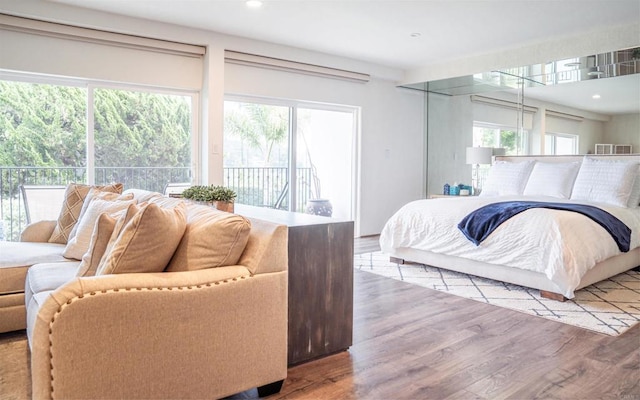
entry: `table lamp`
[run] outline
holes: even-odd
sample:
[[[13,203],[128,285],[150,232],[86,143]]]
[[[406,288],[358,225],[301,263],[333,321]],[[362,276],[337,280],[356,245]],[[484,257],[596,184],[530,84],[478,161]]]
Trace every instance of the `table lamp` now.
[[[481,190],[481,185],[478,178],[478,170],[480,164],[491,164],[492,157],[494,148],[488,147],[466,147],[466,164],[473,164],[472,175],[472,186],[475,194]]]

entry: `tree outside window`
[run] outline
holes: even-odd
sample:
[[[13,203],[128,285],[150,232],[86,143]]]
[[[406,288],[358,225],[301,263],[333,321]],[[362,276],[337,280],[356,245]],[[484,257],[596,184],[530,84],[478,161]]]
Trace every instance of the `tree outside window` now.
[[[497,127],[490,127],[479,125],[475,125],[473,129],[473,146],[500,148],[505,148],[505,155],[523,155],[527,154],[528,132],[525,131],[521,138],[520,136],[515,128]]]

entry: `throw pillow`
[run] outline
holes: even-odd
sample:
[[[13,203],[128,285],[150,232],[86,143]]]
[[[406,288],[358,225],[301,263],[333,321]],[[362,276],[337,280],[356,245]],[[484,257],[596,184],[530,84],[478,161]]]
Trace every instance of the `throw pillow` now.
[[[639,164],[635,177],[630,196],[628,201],[627,208],[636,208],[640,206],[640,166]]]
[[[66,244],[68,240],[70,233],[77,222],[85,199],[89,191],[93,187],[103,191],[110,192],[121,193],[123,188],[123,184],[119,183],[111,185],[101,186],[93,186],[81,184],[76,184],[72,183],[67,186],[65,193],[65,199],[54,230],[49,240],[50,243]]]
[[[567,199],[571,196],[572,188],[580,166],[580,162],[560,163],[552,163],[536,162],[530,175],[523,193],[526,196],[547,196]]]
[[[103,253],[102,258],[105,258],[111,251],[119,235],[130,220],[139,212],[141,208],[148,203],[143,203],[141,204],[130,204],[125,211],[116,221],[106,247]],[[101,258],[98,263],[102,262]]]
[[[170,272],[203,269],[237,264],[246,246],[251,228],[251,224],[249,220],[239,215],[223,212],[207,206],[195,205],[190,205],[185,233],[166,270]]]
[[[97,220],[100,215],[104,213],[112,214],[121,211],[123,212],[131,204],[133,204],[134,200],[122,201],[111,201],[94,198],[90,203],[79,222],[75,225],[74,229],[77,233],[68,242],[63,253],[63,257],[80,260],[89,248],[92,235]]]
[[[117,217],[104,213],[99,216],[95,224],[88,250],[83,256],[80,264],[77,270],[76,276],[80,277],[89,276],[94,276],[96,272],[101,259],[105,252],[109,242],[110,238],[118,220]]]
[[[479,196],[485,197],[490,196],[522,195],[529,176],[536,161],[510,162],[497,161],[490,169],[486,180],[483,186]]]
[[[608,204],[621,207],[627,207],[637,173],[638,169],[638,162],[598,160],[585,157],[578,173],[570,200],[575,200]]]
[[[78,227],[82,220],[89,206],[93,200],[98,199],[109,201],[129,200],[133,200],[134,197],[132,193],[122,194],[111,192],[105,192],[95,188],[91,188],[88,193],[84,200],[82,208],[78,217],[78,220],[69,235],[68,242],[72,240],[75,236],[77,232]]]
[[[108,252],[102,258],[96,275],[149,272],[162,272],[169,262],[182,238],[186,227],[185,205],[182,203],[172,209],[165,209],[156,204],[151,203],[142,207],[124,226],[117,236]]]

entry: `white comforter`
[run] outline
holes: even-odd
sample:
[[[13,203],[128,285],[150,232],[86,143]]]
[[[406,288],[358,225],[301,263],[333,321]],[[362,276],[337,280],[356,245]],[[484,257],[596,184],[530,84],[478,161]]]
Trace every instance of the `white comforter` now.
[[[500,201],[523,200],[572,203],[571,201],[545,197],[458,197],[414,201],[407,204],[388,220],[381,234],[380,243],[382,251],[392,253],[399,248],[410,248],[461,257],[483,262],[534,271],[543,273],[554,282],[566,297],[571,298],[583,275],[597,263],[621,253],[615,242],[606,230],[589,218],[574,212],[545,209],[530,209],[515,216],[501,225],[478,246],[469,241],[456,226],[470,212],[484,205]],[[591,203],[615,216],[632,230],[630,250],[640,246],[640,208],[623,208]]]

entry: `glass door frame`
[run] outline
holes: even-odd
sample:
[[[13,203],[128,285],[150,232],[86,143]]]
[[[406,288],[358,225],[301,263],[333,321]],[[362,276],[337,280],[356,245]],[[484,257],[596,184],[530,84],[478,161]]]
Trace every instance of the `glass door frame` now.
[[[261,104],[273,106],[289,107],[289,136],[288,140],[289,150],[289,155],[288,176],[289,182],[297,182],[297,175],[295,166],[297,165],[297,155],[295,149],[297,149],[297,113],[299,108],[341,112],[352,114],[351,147],[351,200],[350,219],[356,221],[355,226],[358,226],[356,219],[360,195],[359,186],[359,159],[360,115],[361,111],[360,107],[327,103],[303,101],[246,95],[226,94],[224,97],[224,101]],[[287,195],[289,212],[295,206],[297,199],[297,190],[289,190]]]

